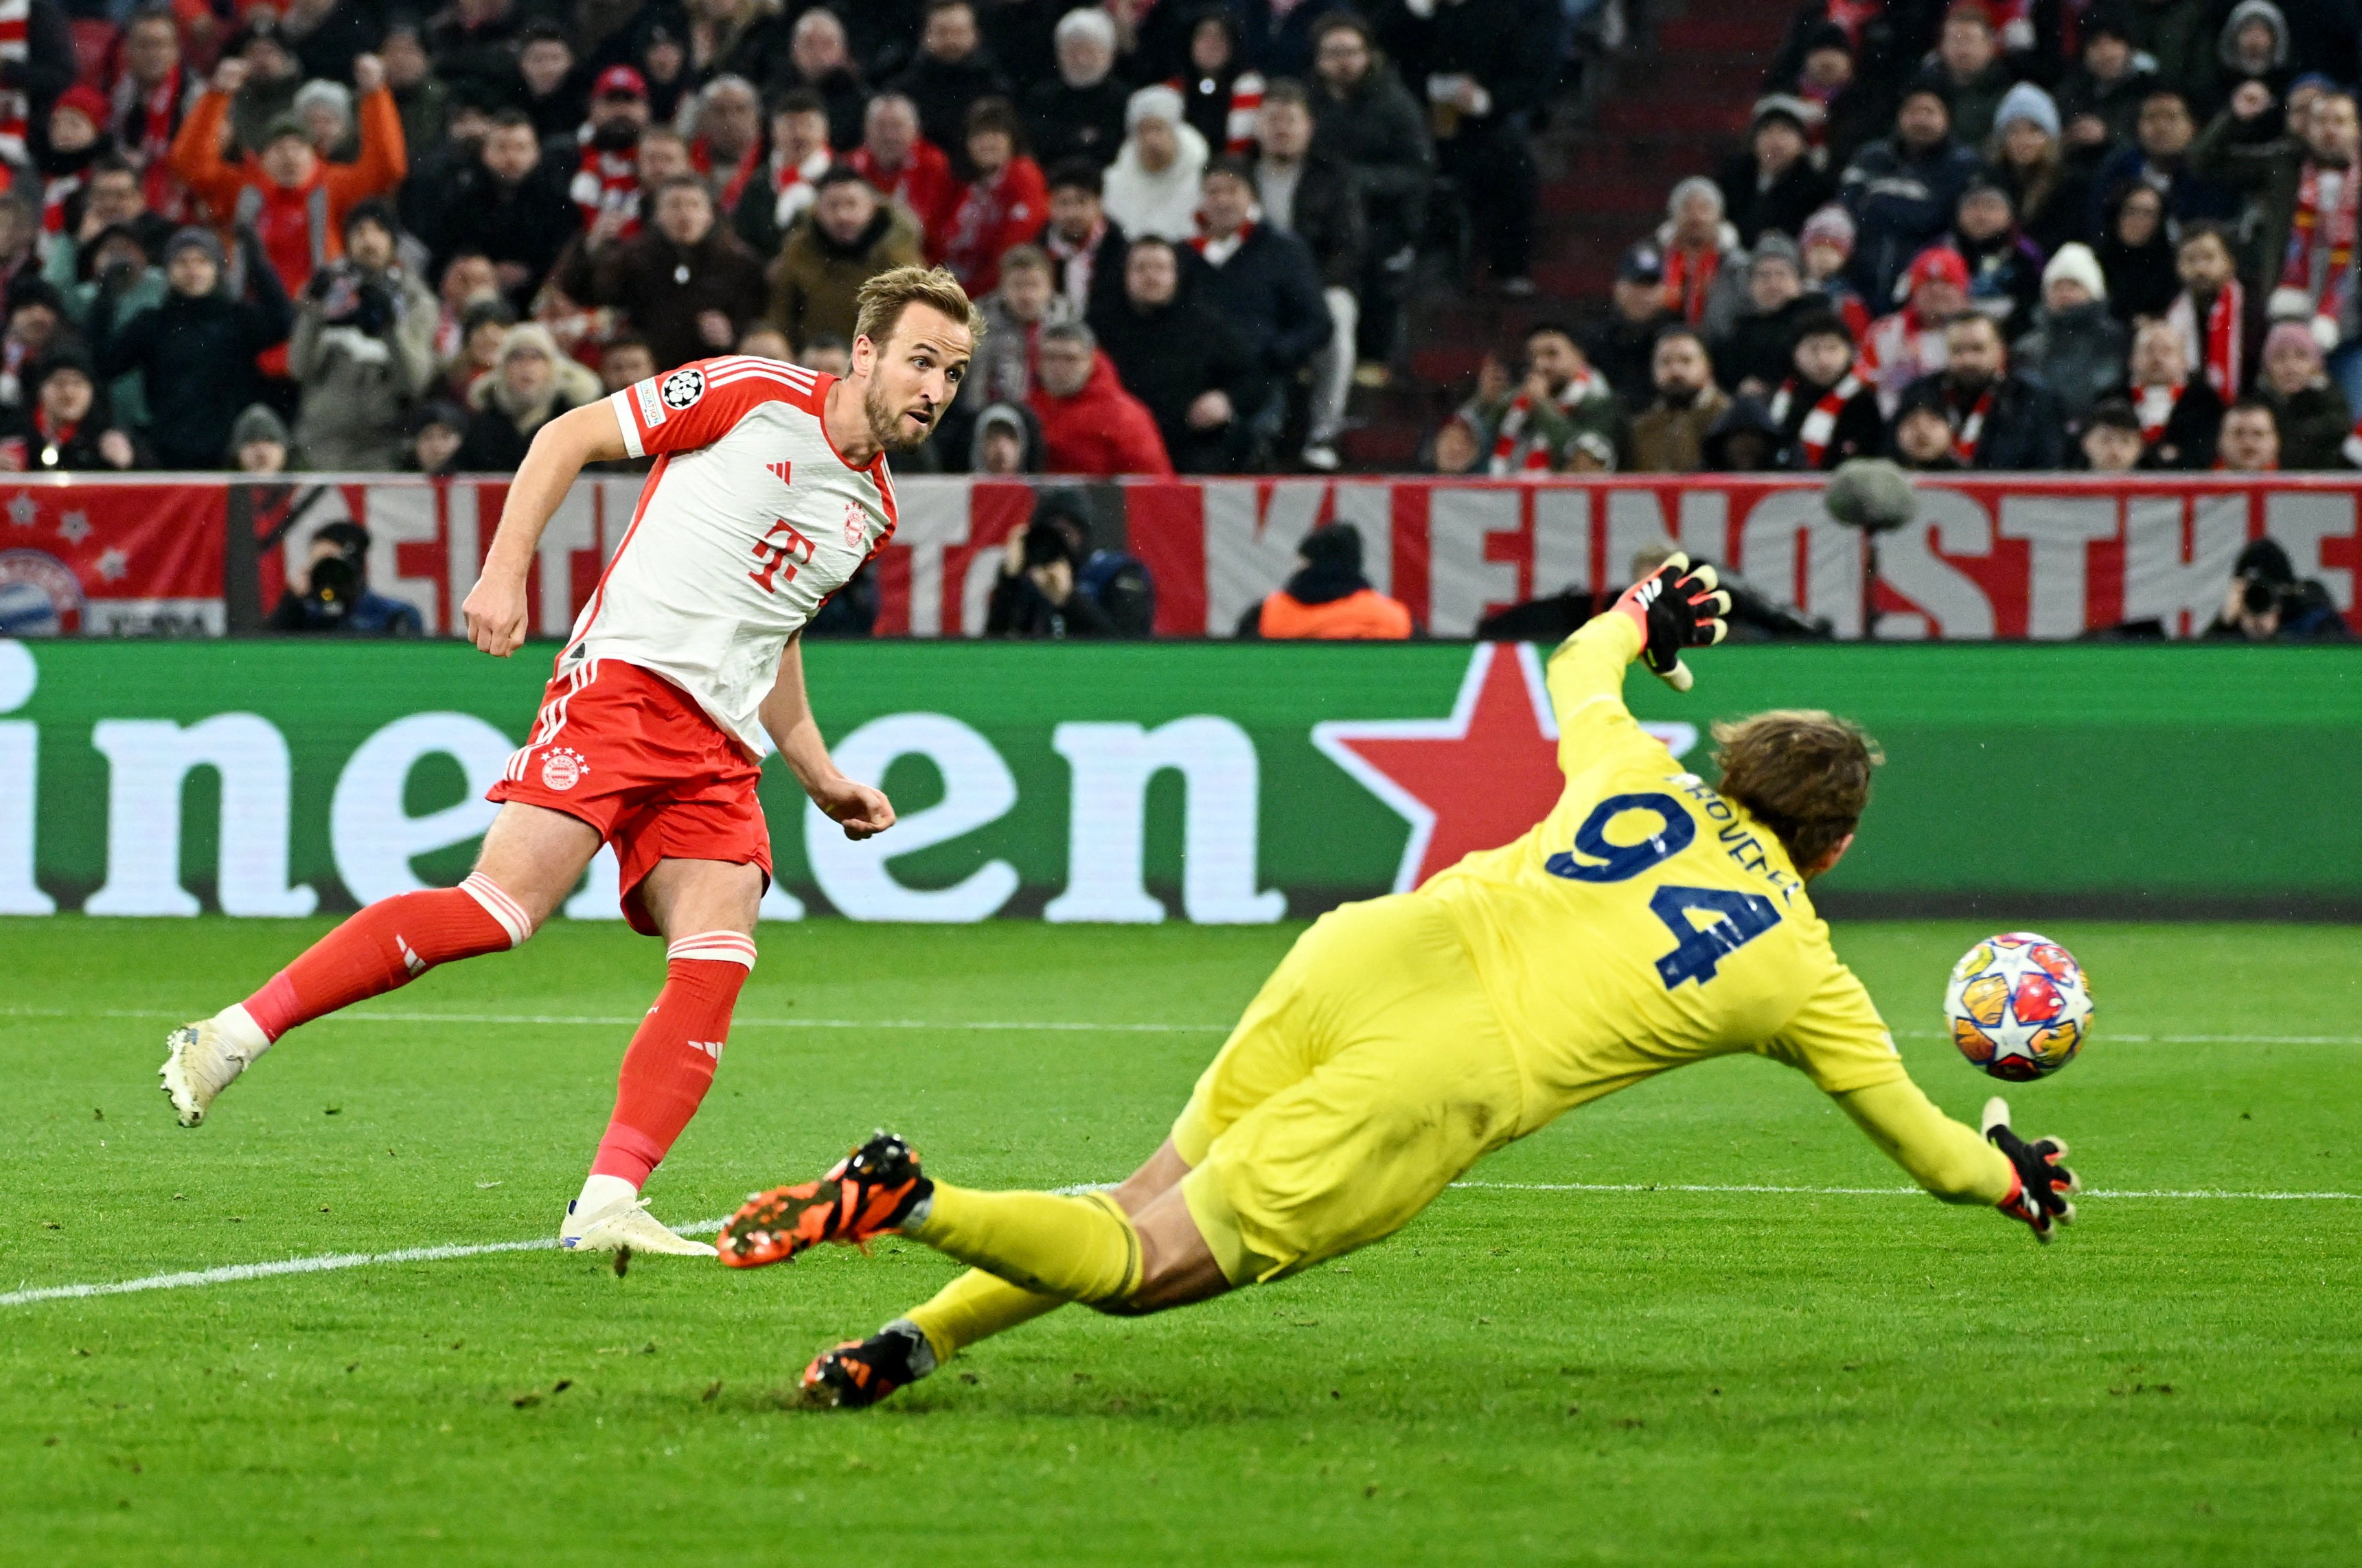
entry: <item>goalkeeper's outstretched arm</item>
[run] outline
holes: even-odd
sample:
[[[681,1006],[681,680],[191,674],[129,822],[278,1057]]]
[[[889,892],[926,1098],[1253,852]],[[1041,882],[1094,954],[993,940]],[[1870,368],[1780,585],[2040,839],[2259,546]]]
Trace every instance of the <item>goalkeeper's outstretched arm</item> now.
[[[2027,1224],[2042,1242],[2052,1241],[2057,1226],[2071,1222],[2076,1178],[2062,1163],[2067,1145],[2056,1139],[2023,1140],[2010,1128],[2007,1104],[1997,1097],[1987,1102],[1981,1133],[1943,1115],[1907,1077],[1833,1096],[1869,1137],[1927,1191],[1948,1203],[1991,1203],[2007,1217]]]

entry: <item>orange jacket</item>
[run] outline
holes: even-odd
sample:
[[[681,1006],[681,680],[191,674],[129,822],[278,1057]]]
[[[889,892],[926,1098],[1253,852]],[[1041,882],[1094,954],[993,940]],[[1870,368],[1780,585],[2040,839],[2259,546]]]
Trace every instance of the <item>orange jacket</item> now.
[[[236,222],[250,222],[291,298],[298,296],[316,267],[342,254],[341,227],[346,213],[359,202],[393,192],[408,171],[400,116],[391,91],[381,88],[361,98],[356,109],[361,150],[356,163],[339,164],[318,159],[312,182],[293,190],[278,186],[266,176],[256,155],[246,153],[235,164],[222,158],[223,131],[232,103],[227,95],[211,90],[203,94],[174,139],[169,158],[174,171],[225,228]]]
[[[1412,620],[1407,606],[1367,587],[1340,600],[1308,605],[1284,591],[1274,592],[1263,602],[1258,623],[1260,634],[1265,639],[1398,640],[1411,636]]]

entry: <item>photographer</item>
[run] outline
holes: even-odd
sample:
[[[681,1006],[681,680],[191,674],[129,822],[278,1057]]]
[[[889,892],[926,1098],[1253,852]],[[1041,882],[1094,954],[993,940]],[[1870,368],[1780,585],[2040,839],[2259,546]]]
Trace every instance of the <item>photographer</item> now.
[[[1032,522],[1011,530],[1001,570],[988,601],[986,628],[987,635],[1029,639],[1108,636],[1111,630],[1097,604],[1077,586],[1076,574],[1087,547],[1082,524],[1067,502],[1054,497],[1043,501]]]
[[[2242,639],[2252,642],[2322,640],[2342,640],[2352,635],[2324,585],[2316,580],[2298,580],[2285,549],[2275,540],[2265,538],[2250,542],[2236,559],[2222,612],[2203,635],[2213,640]]]
[[[414,606],[371,592],[367,587],[367,558],[371,537],[360,525],[342,520],[323,525],[311,538],[305,568],[290,580],[270,619],[270,628],[280,632],[385,636],[418,636],[424,633],[423,620]]]
[[[295,436],[310,467],[327,471],[384,470],[399,467],[404,451],[404,415],[433,374],[436,302],[425,285],[398,264],[396,218],[385,204],[369,201],[356,205],[344,219],[344,257],[315,271],[297,303],[288,364],[303,392]]]

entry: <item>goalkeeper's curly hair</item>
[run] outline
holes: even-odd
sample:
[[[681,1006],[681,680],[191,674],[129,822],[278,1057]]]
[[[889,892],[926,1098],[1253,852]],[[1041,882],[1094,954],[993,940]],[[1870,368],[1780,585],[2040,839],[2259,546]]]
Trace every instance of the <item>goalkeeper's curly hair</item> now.
[[[1855,723],[1819,710],[1776,710],[1714,725],[1715,758],[1722,775],[1718,792],[1744,807],[1779,838],[1798,871],[1808,875],[1854,831],[1870,800],[1872,770],[1886,760],[1877,743]]]

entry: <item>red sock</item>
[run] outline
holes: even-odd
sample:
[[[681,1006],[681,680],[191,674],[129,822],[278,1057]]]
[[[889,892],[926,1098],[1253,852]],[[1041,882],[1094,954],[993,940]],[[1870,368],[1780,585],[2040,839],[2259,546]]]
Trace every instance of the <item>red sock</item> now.
[[[736,998],[753,966],[756,950],[752,939],[734,932],[712,932],[682,938],[668,945],[668,983],[635,1032],[622,1064],[614,1110],[593,1163],[590,1174],[618,1176],[641,1188],[694,1115],[715,1075]]]
[[[471,876],[458,888],[402,894],[372,904],[345,922],[293,961],[244,1004],[249,1015],[272,1042],[296,1025],[405,985],[438,964],[513,947],[532,933],[532,922],[513,900],[480,874]]]

